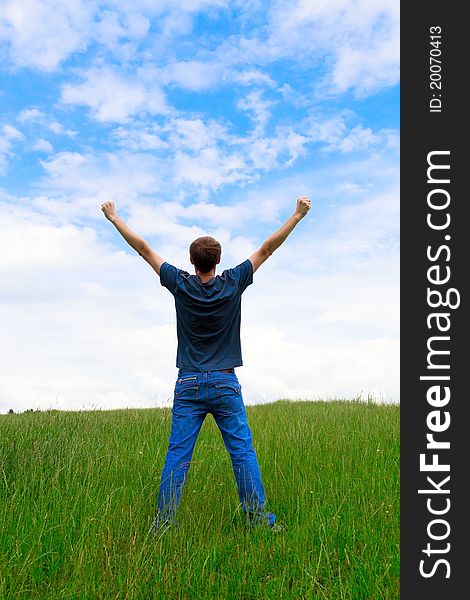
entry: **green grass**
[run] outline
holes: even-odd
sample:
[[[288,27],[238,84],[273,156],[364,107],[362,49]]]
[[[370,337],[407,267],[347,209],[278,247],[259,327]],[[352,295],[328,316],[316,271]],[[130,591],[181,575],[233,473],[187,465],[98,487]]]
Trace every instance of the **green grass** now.
[[[180,527],[156,540],[146,534],[154,516],[159,480],[166,452],[171,416],[170,409],[149,409],[83,412],[33,412],[0,416],[0,599],[156,599],[239,600],[258,599],[391,600],[399,598],[399,406],[354,401],[304,402],[282,401],[246,408],[270,509],[287,527],[287,531],[275,534],[267,528],[249,530],[244,526],[230,460],[212,415],[205,419],[195,450],[187,484],[178,512]]]

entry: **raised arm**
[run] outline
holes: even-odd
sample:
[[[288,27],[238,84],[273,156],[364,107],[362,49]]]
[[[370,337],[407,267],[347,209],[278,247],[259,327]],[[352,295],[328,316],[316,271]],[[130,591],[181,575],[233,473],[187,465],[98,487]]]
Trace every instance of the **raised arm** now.
[[[303,196],[298,198],[295,212],[287,220],[280,229],[267,238],[256,252],[252,254],[249,258],[253,266],[253,273],[257,270],[261,264],[267,260],[280,245],[284,242],[295,227],[311,208],[311,203],[308,197]]]
[[[114,224],[116,228],[129,245],[152,266],[158,275],[160,275],[160,268],[164,261],[164,259],[154,252],[148,243],[129,228],[116,213],[114,202],[108,201],[101,205],[101,209],[108,220]]]

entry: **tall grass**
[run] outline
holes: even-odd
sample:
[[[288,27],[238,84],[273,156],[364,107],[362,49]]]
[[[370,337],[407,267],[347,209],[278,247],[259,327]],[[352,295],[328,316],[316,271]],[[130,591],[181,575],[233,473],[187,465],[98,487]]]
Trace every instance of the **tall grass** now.
[[[366,402],[279,402],[246,408],[270,509],[287,528],[283,533],[274,533],[268,528],[246,529],[228,454],[212,416],[207,417],[197,442],[187,484],[178,512],[180,526],[156,540],[147,533],[155,512],[156,495],[167,446],[171,419],[170,409],[27,413],[0,416],[0,599],[196,599],[200,600],[313,599],[393,600],[399,597],[399,406]]]

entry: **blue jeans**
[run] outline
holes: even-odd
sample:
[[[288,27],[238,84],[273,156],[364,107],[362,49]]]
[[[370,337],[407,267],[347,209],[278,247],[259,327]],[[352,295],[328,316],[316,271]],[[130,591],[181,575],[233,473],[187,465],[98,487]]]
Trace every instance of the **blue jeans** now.
[[[252,436],[247,420],[239,382],[236,374],[219,371],[189,372],[180,370],[175,387],[171,430],[168,449],[162,473],[158,497],[158,513],[157,520],[162,523],[176,522],[175,515],[187,477],[194,448],[198,435],[207,413],[212,414],[222,435],[225,446],[230,455],[241,505],[252,526],[259,524],[274,525],[275,515],[264,511],[266,499],[256,454],[252,444]]]

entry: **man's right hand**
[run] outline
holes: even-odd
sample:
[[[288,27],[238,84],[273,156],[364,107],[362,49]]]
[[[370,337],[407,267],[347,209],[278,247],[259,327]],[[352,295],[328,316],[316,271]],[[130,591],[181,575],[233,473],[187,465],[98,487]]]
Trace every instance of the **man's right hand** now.
[[[311,202],[309,198],[305,196],[302,196],[297,199],[296,211],[294,212],[301,218],[303,218],[311,208]]]
[[[114,202],[110,201],[106,201],[101,205],[101,209],[108,220],[112,222],[117,216]]]

